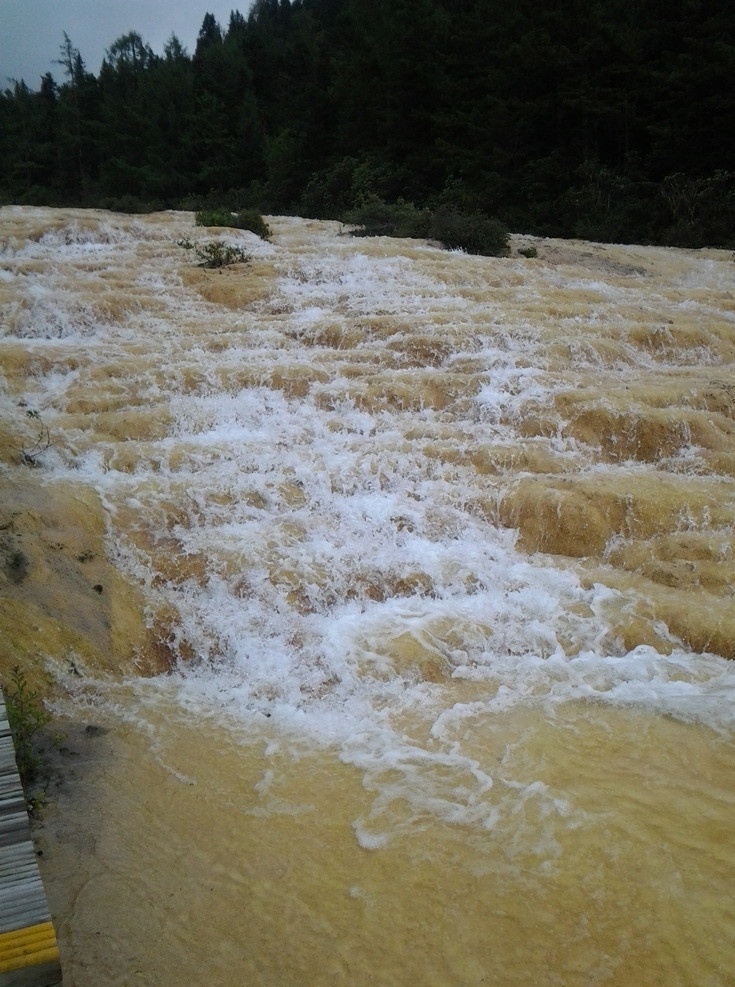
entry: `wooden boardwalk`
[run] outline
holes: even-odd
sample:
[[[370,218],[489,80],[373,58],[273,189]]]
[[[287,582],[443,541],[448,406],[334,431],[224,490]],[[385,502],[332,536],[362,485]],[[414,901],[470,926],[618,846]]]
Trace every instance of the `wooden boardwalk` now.
[[[57,941],[39,871],[32,841],[26,803],[17,770],[14,750],[3,697],[0,689],[0,987],[54,987],[63,983]]]

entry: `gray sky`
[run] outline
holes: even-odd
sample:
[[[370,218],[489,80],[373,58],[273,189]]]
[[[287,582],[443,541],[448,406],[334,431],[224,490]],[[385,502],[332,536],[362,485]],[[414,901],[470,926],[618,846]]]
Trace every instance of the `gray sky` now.
[[[162,54],[165,43],[174,32],[191,55],[206,12],[213,13],[223,28],[227,27],[231,9],[237,9],[246,16],[252,0],[101,0],[0,0],[0,90],[9,87],[9,79],[23,79],[31,89],[38,90],[42,76],[49,71],[59,83],[64,81],[63,69],[56,62],[65,31],[82,56],[87,70],[97,75],[106,50],[120,35],[136,30],[156,54]]]

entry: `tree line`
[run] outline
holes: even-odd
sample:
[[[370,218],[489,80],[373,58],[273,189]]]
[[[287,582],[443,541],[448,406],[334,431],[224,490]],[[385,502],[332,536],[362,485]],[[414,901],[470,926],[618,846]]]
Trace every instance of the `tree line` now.
[[[167,207],[253,209],[343,219],[368,204],[410,204],[418,209],[454,208],[462,214],[494,216],[508,229],[544,235],[696,246],[735,246],[735,25],[728,0],[271,0],[257,0],[246,17],[234,9],[225,27],[207,13],[191,55],[174,35],[157,55],[135,30],[112,42],[96,77],[66,34],[58,54],[63,82],[46,73],[37,91],[16,80],[0,94],[0,203],[91,205],[131,211]]]

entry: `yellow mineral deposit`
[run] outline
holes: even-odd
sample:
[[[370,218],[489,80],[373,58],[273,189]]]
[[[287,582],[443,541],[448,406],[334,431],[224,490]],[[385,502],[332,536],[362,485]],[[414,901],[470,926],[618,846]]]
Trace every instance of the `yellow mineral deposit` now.
[[[181,212],[129,217],[94,211],[7,207],[0,210],[0,487],[0,674],[20,663],[46,694],[66,740],[52,758],[48,803],[35,835],[68,987],[155,985],[511,985],[725,987],[734,968],[735,650],[735,265],[730,254],[515,237],[510,258],[478,258],[417,241],[352,238],[337,224],[269,216],[270,244],[244,231],[206,231]],[[176,242],[221,239],[251,255],[249,263],[205,271]]]

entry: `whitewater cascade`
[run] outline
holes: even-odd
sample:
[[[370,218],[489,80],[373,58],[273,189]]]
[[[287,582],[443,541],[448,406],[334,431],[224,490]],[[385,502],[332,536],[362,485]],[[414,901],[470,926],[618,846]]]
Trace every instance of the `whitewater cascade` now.
[[[735,953],[735,924],[730,891],[735,849],[728,830],[733,806],[735,658],[735,267],[729,254],[515,237],[510,258],[477,258],[422,242],[353,237],[337,224],[273,216],[271,243],[243,231],[197,229],[187,212],[128,217],[90,210],[0,209],[0,278],[3,444],[7,549],[32,543],[34,516],[55,561],[7,581],[8,621],[21,613],[41,663],[58,684],[57,714],[106,723],[102,759],[61,796],[48,833],[76,833],[46,866],[71,984],[134,982],[94,944],[94,922],[122,922],[117,961],[139,965],[135,983],[234,982],[334,984],[725,984]],[[183,238],[236,245],[250,255],[249,263],[204,270],[177,243]],[[120,601],[139,607],[144,631],[127,634]],[[32,450],[40,469],[18,462],[18,449]],[[102,807],[102,818],[84,822],[80,808]],[[173,921],[178,931],[163,948],[158,938]],[[50,438],[34,452],[40,422]],[[68,552],[65,589],[58,560]]]

